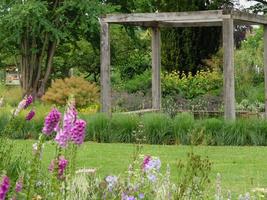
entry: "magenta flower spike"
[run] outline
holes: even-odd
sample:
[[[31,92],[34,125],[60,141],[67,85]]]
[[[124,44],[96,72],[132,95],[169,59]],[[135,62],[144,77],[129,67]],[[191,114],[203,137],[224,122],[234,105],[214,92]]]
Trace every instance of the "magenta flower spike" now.
[[[85,137],[85,133],[86,123],[84,120],[78,119],[74,124],[73,128],[72,126],[70,137],[71,141],[78,145],[81,145],[84,141]]]
[[[29,96],[25,98],[25,104],[23,108],[25,109],[30,106],[31,103],[32,105],[33,99],[32,95],[29,95]]]
[[[27,122],[28,121],[32,120],[32,119],[35,115],[35,111],[33,110],[31,110],[26,117]]]
[[[45,119],[44,127],[43,128],[42,132],[46,135],[51,135],[54,130],[58,127],[61,116],[61,113],[55,108],[53,108],[50,113],[49,113]]]
[[[66,168],[68,164],[68,160],[66,160],[64,156],[60,156],[58,162],[58,179],[63,179],[64,177],[64,173]],[[49,166],[48,170],[52,173],[54,171],[55,167],[55,160],[52,160]]]
[[[22,191],[23,185],[23,181],[21,177],[16,183],[15,190],[16,193],[18,193]]]
[[[8,192],[10,185],[10,181],[8,177],[6,176],[4,176],[0,185],[0,200],[5,200],[7,192]]]

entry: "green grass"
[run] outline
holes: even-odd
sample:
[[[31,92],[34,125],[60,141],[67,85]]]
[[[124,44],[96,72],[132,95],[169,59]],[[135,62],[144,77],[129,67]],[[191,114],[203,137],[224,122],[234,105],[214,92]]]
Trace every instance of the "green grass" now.
[[[211,177],[212,181],[210,187],[212,194],[214,193],[216,173],[220,173],[222,176],[222,183],[224,191],[230,190],[235,194],[245,193],[256,187],[267,187],[267,175],[266,171],[267,161],[266,157],[267,153],[267,147],[219,147],[197,146],[192,147],[188,146],[175,146],[153,145],[145,145],[143,149],[143,154],[159,156],[162,161],[164,171],[167,163],[170,164],[172,171],[172,180],[176,177],[175,167],[178,159],[185,160],[187,153],[193,150],[197,154],[204,156],[208,156],[212,163],[212,170]],[[126,171],[132,159],[132,154],[135,147],[131,144],[108,144],[86,143],[79,149],[78,156],[77,167],[96,168],[98,172],[102,177],[110,174],[121,174]],[[45,147],[45,152],[43,156],[43,161],[47,167],[55,152],[51,144],[47,144]],[[27,141],[17,140],[15,145],[19,154],[21,148],[26,148],[30,153],[33,141]]]

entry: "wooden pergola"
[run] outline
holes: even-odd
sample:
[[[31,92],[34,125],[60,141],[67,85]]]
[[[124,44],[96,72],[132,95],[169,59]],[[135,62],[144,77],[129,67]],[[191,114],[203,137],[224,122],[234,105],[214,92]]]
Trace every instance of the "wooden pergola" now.
[[[234,25],[264,25],[264,66],[265,88],[265,113],[267,113],[267,16],[251,14],[249,13],[231,10],[211,10],[209,11],[178,12],[160,13],[143,13],[121,14],[109,14],[100,18],[101,30],[101,96],[102,112],[106,112],[111,113],[111,91],[110,70],[111,66],[110,59],[110,39],[109,30],[111,24],[115,24],[139,26],[151,28],[152,32],[152,109],[161,109],[161,81],[160,77],[161,67],[161,52],[160,29],[162,27],[206,27],[221,26],[223,30],[223,41],[224,57],[223,61],[224,91],[224,114],[225,118],[234,120],[236,116],[235,107],[235,92],[234,69]]]

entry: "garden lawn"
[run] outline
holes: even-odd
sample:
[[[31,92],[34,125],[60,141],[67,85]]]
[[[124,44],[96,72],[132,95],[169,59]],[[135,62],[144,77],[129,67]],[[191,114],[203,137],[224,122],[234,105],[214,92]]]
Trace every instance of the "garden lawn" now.
[[[224,191],[231,190],[235,195],[247,192],[256,187],[267,187],[267,161],[266,157],[267,153],[267,147],[230,147],[188,146],[174,146],[152,145],[145,145],[141,153],[160,157],[164,171],[168,162],[171,167],[172,180],[174,180],[177,174],[175,168],[178,159],[185,160],[187,153],[192,151],[196,154],[209,158],[212,163],[211,184],[210,189],[214,193],[216,173],[220,173],[222,177],[222,185]],[[134,144],[106,144],[90,143],[86,142],[78,151],[77,164],[78,168],[97,168],[99,175],[104,176],[112,174],[117,175],[127,170],[128,166],[131,162],[134,149]],[[48,166],[55,153],[55,149],[52,144],[46,144],[45,146],[43,158],[44,165]],[[16,140],[15,143],[16,152],[20,153],[22,148],[27,150],[29,156],[32,145],[35,141],[25,140]]]

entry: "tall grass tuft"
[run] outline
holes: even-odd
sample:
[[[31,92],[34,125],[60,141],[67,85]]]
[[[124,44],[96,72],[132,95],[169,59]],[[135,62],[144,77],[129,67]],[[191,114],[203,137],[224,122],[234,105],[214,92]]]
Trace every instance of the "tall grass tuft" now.
[[[96,113],[98,114],[83,116],[83,117],[87,122],[88,123],[86,136],[86,140],[88,140],[98,142],[110,142],[110,138],[112,138],[110,128],[110,118],[107,114],[101,113]]]
[[[181,114],[177,114],[173,120],[173,132],[176,144],[182,144],[187,145],[191,143],[191,134],[194,129],[195,123],[194,125],[195,121],[193,115],[189,113],[179,113]]]
[[[171,119],[168,115],[160,113],[148,113],[150,114],[146,114],[142,117],[142,121],[144,128],[144,132],[146,139],[146,141],[150,144],[168,144],[172,143],[172,134],[171,136],[172,126]]]
[[[139,117],[135,115],[119,114],[115,114],[112,116],[111,123],[111,127],[110,131],[112,136],[111,137],[111,141],[116,142],[129,143],[134,142],[134,132],[137,131],[140,119]]]

